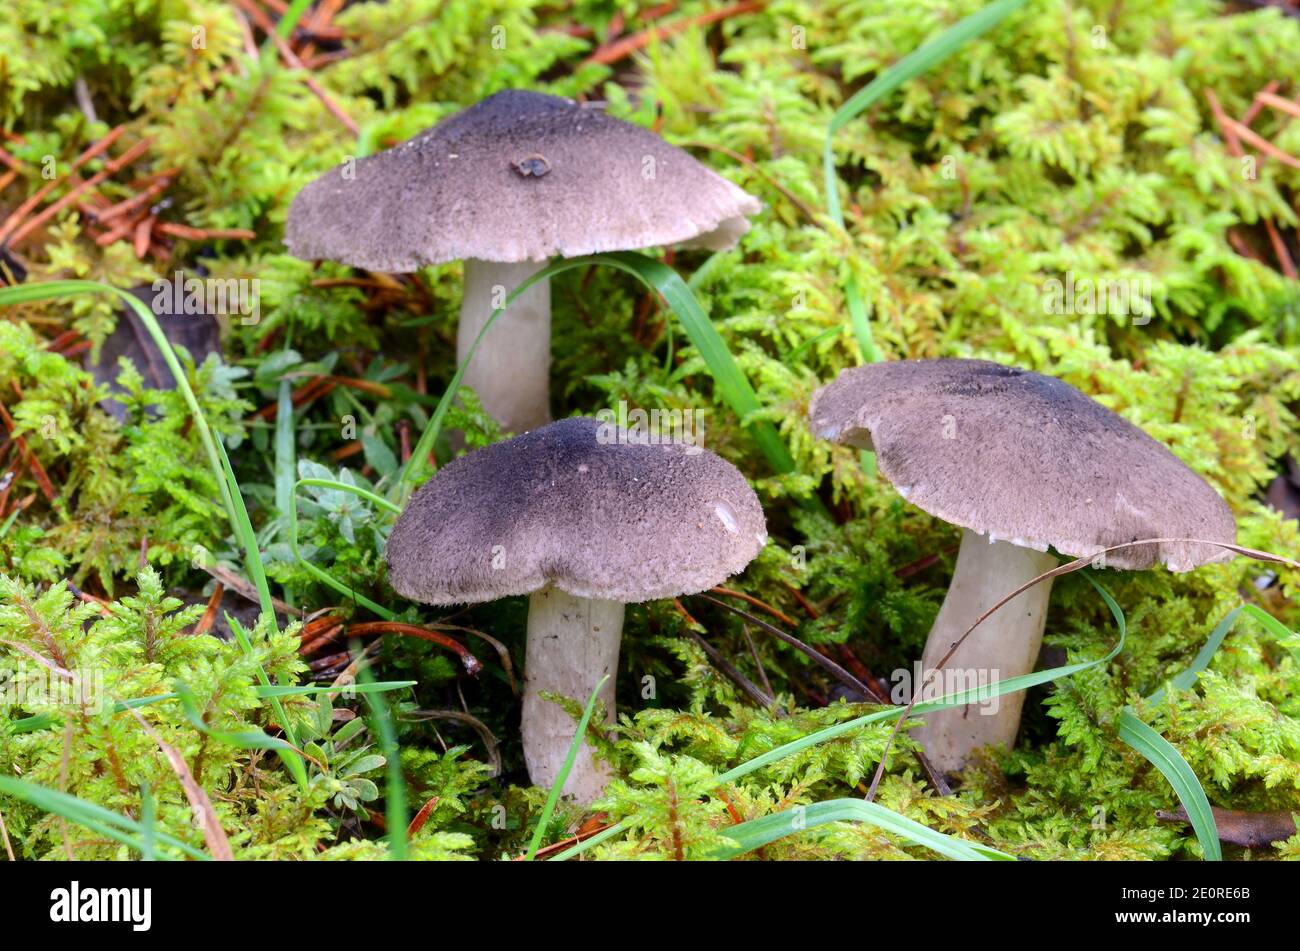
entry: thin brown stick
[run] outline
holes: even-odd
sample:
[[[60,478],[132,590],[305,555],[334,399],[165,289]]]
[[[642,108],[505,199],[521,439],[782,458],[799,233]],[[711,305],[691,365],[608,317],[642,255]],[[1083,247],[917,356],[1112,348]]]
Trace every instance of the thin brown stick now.
[[[745,0],[731,6],[705,12],[646,29],[600,47],[579,65],[586,66],[594,64],[611,65],[624,59],[653,42],[673,36],[695,26],[706,26],[726,19],[760,10],[765,6],[765,0]]]
[[[35,454],[29,447],[23,437],[16,434],[16,424],[4,405],[0,402],[0,419],[5,425],[20,453],[24,456],[28,467],[45,497],[51,503],[55,501],[56,493],[50,480],[43,466]]]
[[[869,696],[871,691],[852,674],[830,658],[791,635],[755,616],[706,593],[702,593],[694,596],[720,606],[750,622],[798,650],[846,685],[857,691],[861,696]]]
[[[713,593],[721,595],[740,599],[765,612],[790,627],[798,627],[798,622],[774,607],[767,604],[754,596],[719,585],[710,589]]]
[[[760,708],[766,710],[776,710],[775,699],[752,682],[703,637],[695,630],[688,630],[688,634],[704,651],[711,663],[738,686],[744,694]],[[781,711],[777,710],[777,716],[784,715]]]
[[[64,175],[48,183],[31,196],[12,213],[0,227],[0,244],[5,243],[8,236],[31,211],[41,203],[46,196],[66,181],[68,176]],[[113,129],[75,159],[69,171],[69,175],[78,168],[110,147],[125,130],[125,126],[119,126]]]
[[[159,233],[187,240],[198,241],[217,239],[226,239],[249,240],[256,238],[256,233],[246,229],[201,229],[173,222],[163,222],[158,225],[156,229]]]
[[[1225,128],[1230,129],[1243,141],[1253,146],[1266,155],[1290,167],[1300,168],[1300,160],[1286,152],[1252,130],[1233,119],[1224,115],[1221,122]]]
[[[378,635],[391,633],[423,639],[450,649],[458,655],[466,672],[475,676],[482,671],[482,663],[463,645],[448,636],[424,627],[396,622],[382,621],[375,621],[349,625],[348,632],[350,636],[360,637],[373,634]]]
[[[133,210],[147,203],[154,197],[166,190],[173,180],[171,175],[162,175],[145,188],[131,197],[103,208],[94,209],[92,213],[99,221],[104,222],[128,211]],[[170,170],[175,174],[178,170]]]
[[[225,589],[219,581],[215,587],[203,614],[193,630],[193,635],[203,635],[209,633],[213,627],[221,604]]]
[[[32,232],[76,200],[81,194],[94,187],[118,171],[142,157],[152,145],[152,139],[144,139],[137,143],[117,158],[106,163],[104,168],[88,179],[82,181],[54,202],[16,229],[7,241],[11,246],[16,245]]]
[[[1255,102],[1261,106],[1265,105],[1294,117],[1300,118],[1300,103],[1274,94],[1273,90],[1279,85],[1274,81],[1264,90],[1257,94]],[[1254,117],[1255,104],[1252,104],[1252,112],[1247,112],[1247,117],[1243,117],[1242,123],[1248,125]]]

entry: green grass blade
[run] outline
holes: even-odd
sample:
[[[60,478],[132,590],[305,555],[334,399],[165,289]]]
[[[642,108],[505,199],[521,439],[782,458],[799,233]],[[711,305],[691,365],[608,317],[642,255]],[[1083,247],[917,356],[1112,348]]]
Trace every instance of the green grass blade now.
[[[393,503],[357,486],[350,486],[345,483],[321,479],[300,479],[295,484],[295,490],[291,497],[288,510],[289,518],[289,536],[290,548],[296,560],[314,577],[329,587],[354,602],[362,605],[373,613],[387,621],[395,621],[397,614],[346,585],[304,557],[299,547],[297,499],[296,488],[300,485],[313,485],[351,492],[382,506],[391,511],[397,512],[401,509]]]
[[[1027,0],[999,0],[971,15],[920,47],[880,74],[843,104],[832,117],[823,146],[823,171],[828,215],[838,228],[844,230],[844,218],[838,190],[839,184],[833,148],[834,136],[846,125],[871,106],[909,81],[932,68],[969,42],[991,29],[1024,4]],[[852,324],[865,362],[874,362],[879,359],[865,305],[855,276],[850,271],[845,281],[845,294]]]
[[[613,252],[598,256],[599,261],[633,274],[660,293],[681,324],[685,333],[700,353],[724,400],[742,421],[761,410],[757,395],[737,365],[732,354],[688,287],[672,268],[658,260],[632,252]],[[754,437],[773,470],[779,473],[791,472],[795,465],[785,445],[771,424],[764,422],[749,422]]]
[[[1165,777],[1184,806],[1207,859],[1220,861],[1221,855],[1216,826],[1207,798],[1194,772],[1172,745],[1138,718],[1131,707],[1125,707],[1120,716],[1118,738],[1153,764]],[[1123,638],[1127,631],[1125,615],[1116,601],[1089,573],[1084,576],[1101,595],[1116,622]]]
[[[287,514],[293,491],[294,477],[296,470],[296,456],[293,432],[294,412],[289,381],[285,380],[280,383],[277,401],[277,414],[275,428],[275,445],[274,478],[276,506],[279,512]]]
[[[1183,690],[1188,689],[1194,685],[1200,672],[1207,668],[1214,655],[1244,609],[1244,605],[1234,609],[1216,626],[1190,666],[1172,679],[1171,683],[1176,689]],[[1165,689],[1161,688],[1144,699],[1149,703],[1155,705],[1163,701]]]
[[[41,714],[11,721],[11,728],[14,734],[33,732],[51,728],[59,722],[56,718],[49,714]]]
[[[187,720],[197,731],[222,743],[244,749],[264,749],[297,754],[292,745],[281,739],[273,737],[260,730],[254,730],[238,732],[219,731],[210,728],[204,721],[192,691],[185,682],[177,681],[175,695],[177,700],[181,703],[183,712]]]
[[[216,443],[223,476],[228,488],[236,516],[233,525],[236,534],[244,548],[246,555],[246,565],[250,578],[258,593],[262,614],[270,619],[271,624],[276,625],[274,606],[255,534],[232,467],[222,441],[218,438]]]
[[[405,494],[428,477],[427,458],[441,429],[442,423],[470,362],[486,334],[500,315],[524,292],[534,284],[569,270],[594,265],[609,266],[633,275],[662,295],[703,357],[723,398],[742,420],[762,408],[756,395],[721,338],[687,286],[672,268],[650,257],[632,252],[615,252],[556,261],[536,272],[508,294],[504,303],[484,324],[464,361],[455,373],[396,482],[400,493]],[[772,424],[760,420],[747,423],[772,468],[779,473],[791,472],[795,464]]]
[[[983,686],[960,691],[929,701],[917,703],[910,713],[916,715],[982,701],[1064,678],[1107,663],[1123,650],[1127,629],[1121,624],[1119,639],[1110,652],[1101,658],[1005,679]],[[905,707],[897,706],[878,711],[818,730],[752,758],[719,776],[717,786],[723,786],[806,749],[850,733],[872,723],[892,721],[900,717]],[[556,856],[552,860],[564,860],[591,848],[599,839],[593,837]],[[620,822],[598,841],[608,838],[626,826]]]
[[[1292,632],[1278,620],[1254,604],[1245,604],[1241,609],[1247,616],[1257,621],[1282,642],[1286,644],[1294,645],[1298,635]]]
[[[1222,858],[1216,823],[1207,798],[1194,772],[1174,747],[1135,715],[1131,708],[1126,707],[1121,714],[1119,725],[1119,738],[1154,765],[1171,785],[1183,806],[1207,860],[1219,862]]]
[[[386,781],[385,786],[385,814],[390,859],[403,862],[407,857],[408,849],[407,831],[408,815],[405,782],[396,735],[388,707],[379,691],[372,689],[361,691],[364,686],[373,685],[368,669],[362,664],[357,675],[357,690],[363,693],[377,729],[377,737],[381,751],[385,758]]]
[[[277,34],[284,39],[289,39],[296,28],[301,17],[311,5],[312,0],[292,0],[276,27]]]
[[[779,839],[828,823],[846,821],[867,823],[952,859],[967,861],[1014,860],[1013,856],[936,831],[873,802],[847,798],[820,802],[760,817],[724,830],[726,837],[735,841],[736,846],[720,848],[711,858],[729,859],[761,847]]]
[[[23,801],[45,811],[81,825],[101,835],[126,845],[142,854],[146,852],[145,829],[139,822],[82,799],[27,781],[8,776],[0,776],[0,793]],[[157,842],[176,849],[195,860],[210,860],[209,855],[170,835],[155,830],[153,834]]]
[[[216,442],[181,366],[173,350],[151,311],[133,294],[99,282],[83,280],[64,280],[0,288],[0,306],[32,302],[85,293],[108,293],[118,296],[139,316],[162,355],[193,417],[233,528],[238,520],[218,452]]]
[[[610,676],[606,674],[595,686],[587,702],[562,767],[551,789],[531,839],[526,855],[526,861],[533,861],[558,803],[563,787],[575,762],[592,716],[600,689]]]
[[[305,789],[307,782],[305,766],[300,755],[296,750],[298,743],[282,705],[277,697],[268,697],[270,704],[289,740],[288,748],[277,748],[276,752],[300,787]],[[247,633],[237,619],[231,615],[226,614],[227,622],[246,656],[253,655],[253,648]],[[254,668],[257,678],[263,687],[271,687],[270,680],[261,664],[256,664]]]
[[[293,487],[308,486],[348,492],[366,500],[380,507],[393,514],[400,514],[402,508],[391,501],[361,487],[335,480],[312,478],[304,478],[296,481]]]

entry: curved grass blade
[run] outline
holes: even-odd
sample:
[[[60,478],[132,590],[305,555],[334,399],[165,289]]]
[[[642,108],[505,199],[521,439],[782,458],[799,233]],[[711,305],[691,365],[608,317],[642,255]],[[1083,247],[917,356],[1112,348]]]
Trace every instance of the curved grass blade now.
[[[743,421],[761,408],[757,396],[737,365],[731,353],[687,286],[672,268],[653,258],[632,252],[612,252],[556,261],[536,272],[507,295],[505,302],[484,324],[464,361],[453,376],[396,483],[403,494],[428,477],[427,459],[441,429],[442,422],[461,383],[467,366],[498,317],[525,291],[534,284],[569,270],[594,265],[609,266],[633,275],[660,294],[679,319],[687,335],[699,350],[723,398]],[[759,420],[747,424],[772,468],[779,473],[791,472],[795,463],[771,423]]]
[[[243,544],[246,568],[257,589],[262,612],[275,625],[275,614],[257,541],[234,474],[223,446],[212,432],[175,352],[150,309],[135,295],[103,283],[85,280],[67,280],[0,288],[0,306],[50,299],[80,293],[109,293],[115,295],[129,306],[142,322],[166,363],[189,410],[205,450],[233,531]],[[272,707],[292,745],[297,746],[291,725],[277,699],[271,698]],[[286,764],[294,775],[306,777],[300,758],[296,762],[286,759]],[[237,639],[247,655],[252,649],[245,634]],[[269,679],[259,663],[257,670],[259,679],[265,686]],[[287,755],[296,759],[298,754],[278,751],[283,759]]]
[[[557,805],[564,785],[576,759],[593,713],[599,692],[604,683],[609,679],[609,674],[600,679],[590,695],[561,769],[551,789],[533,834],[524,860],[533,861]]]
[[[1297,634],[1290,631],[1284,624],[1256,605],[1252,604],[1244,604],[1241,609],[1247,616],[1257,621],[1284,644],[1293,647],[1297,646]]]
[[[1219,622],[1189,667],[1170,681],[1176,689],[1183,690],[1188,689],[1194,685],[1200,672],[1207,668],[1214,655],[1246,606],[1242,605],[1234,609]],[[1154,705],[1162,702],[1166,691],[1163,687],[1144,699],[1149,703]]]
[[[296,471],[296,448],[294,442],[294,410],[291,397],[291,387],[288,380],[282,380],[278,388],[274,448],[274,480],[276,509],[287,514],[293,491],[294,475]]]
[[[1206,796],[1194,772],[1174,747],[1135,715],[1131,707],[1125,707],[1119,719],[1119,738],[1154,765],[1172,786],[1184,808],[1207,861],[1222,861],[1222,855],[1215,820]]]
[[[63,280],[0,288],[0,306],[33,302],[84,293],[110,293],[120,298],[139,316],[162,355],[193,417],[233,528],[238,520],[214,437],[170,343],[162,332],[153,314],[140,300],[130,293],[99,282],[86,280]],[[263,611],[270,611],[268,603],[263,605]]]
[[[877,804],[860,799],[845,798],[816,803],[760,817],[726,829],[725,835],[736,842],[736,846],[719,849],[710,857],[720,859],[729,859],[788,836],[828,823],[846,821],[867,823],[952,859],[967,861],[1015,860],[1014,856],[933,830],[924,825]]]
[[[11,796],[52,814],[57,815],[83,826],[105,837],[123,844],[145,855],[149,848],[144,838],[150,833],[141,823],[82,799],[28,781],[0,775],[0,793]],[[170,835],[154,830],[151,834],[156,842],[173,848],[192,858],[205,861],[212,859],[208,854]]]
[[[233,732],[214,730],[207,726],[199,710],[194,694],[187,684],[177,680],[175,698],[181,703],[183,712],[187,720],[197,731],[222,743],[244,749],[264,749],[297,753],[294,747],[284,740],[273,737],[260,730]]]
[[[296,748],[298,744],[291,725],[278,698],[270,696],[269,701],[288,739],[287,748],[275,748],[276,752],[298,784],[300,788],[306,789],[307,777],[304,763]],[[237,619],[231,615],[226,614],[227,622],[241,648],[246,656],[252,656],[254,651],[247,633]],[[263,666],[259,663],[254,665],[254,672],[262,687],[272,686]]]
[[[1221,853],[1216,824],[1205,793],[1191,768],[1172,745],[1138,718],[1131,706],[1126,706],[1120,714],[1118,738],[1153,764],[1165,777],[1184,806],[1207,860],[1220,861]],[[1089,575],[1084,575],[1102,597],[1116,622],[1123,639],[1127,631],[1125,614],[1109,592]],[[1222,621],[1215,633],[1222,627],[1227,630]],[[1235,621],[1235,611],[1228,617]],[[1204,648],[1196,661],[1205,653]]]
[[[982,701],[1064,678],[1109,662],[1122,650],[1125,642],[1125,630],[1121,628],[1119,640],[1108,654],[1098,659],[1050,669],[971,688],[914,705],[909,716]],[[850,733],[868,724],[896,720],[908,709],[897,705],[818,730],[757,756],[722,774],[717,779],[717,786],[725,785],[806,749]],[[581,853],[625,828],[626,820],[554,857],[552,861],[563,860]]]

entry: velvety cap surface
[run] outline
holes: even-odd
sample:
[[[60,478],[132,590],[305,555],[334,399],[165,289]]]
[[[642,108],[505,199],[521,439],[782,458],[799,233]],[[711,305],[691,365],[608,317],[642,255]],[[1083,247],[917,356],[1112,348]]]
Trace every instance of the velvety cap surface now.
[[[391,531],[387,552],[391,586],[404,597],[431,604],[478,602],[529,593],[550,583],[575,596],[631,603],[703,591],[744,569],[766,542],[765,520],[758,498],[737,468],[711,452],[677,443],[649,444],[595,419],[572,418],[558,421],[453,460],[417,491]]]
[[[746,217],[759,211],[760,203],[746,192],[651,132],[563,98],[512,89],[490,97],[392,149],[338,166],[301,190],[288,212],[285,243],[297,258],[334,260],[371,270],[409,272],[425,265],[467,258],[511,262],[688,243],[714,249],[732,246],[749,227]]]
[[[1232,512],[1216,491],[1161,444],[1118,415],[1056,378],[987,361],[945,359],[880,363],[849,369],[816,393],[809,410],[813,431],[823,439],[876,450],[880,470],[907,500],[947,522],[1026,547],[1083,557],[1110,546],[1147,538],[1197,538],[1234,544],[1237,530]],[[1214,546],[1179,543],[1138,546],[1106,556],[1105,564],[1120,568],[1147,568],[1160,561],[1176,572],[1233,556]]]

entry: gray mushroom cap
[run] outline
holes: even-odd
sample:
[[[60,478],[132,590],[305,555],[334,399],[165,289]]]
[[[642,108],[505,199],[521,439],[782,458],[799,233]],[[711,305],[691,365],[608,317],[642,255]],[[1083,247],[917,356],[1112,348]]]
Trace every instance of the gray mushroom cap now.
[[[849,369],[815,394],[809,411],[813,430],[822,439],[876,450],[880,470],[910,502],[947,522],[1021,546],[1079,557],[1142,538],[1196,538],[1235,544],[1236,524],[1230,509],[1216,491],[1161,444],[1118,415],[1057,378],[981,360],[942,359],[880,363]],[[1231,552],[1213,546],[1174,542],[1134,547],[1106,555],[1107,566],[1137,570],[1163,561],[1172,571],[1186,571],[1204,563],[1232,558]]]
[[[713,453],[678,443],[648,444],[608,423],[569,417],[451,461],[416,492],[394,526],[387,547],[390,583],[403,597],[435,605],[482,601],[530,593],[549,584],[575,596],[632,603],[704,591],[745,568],[766,542],[765,518],[757,497],[739,470]]]
[[[750,227],[746,218],[762,207],[754,197],[649,131],[563,98],[509,89],[496,94],[391,149],[337,167],[300,190],[288,212],[285,243],[295,256],[306,259],[329,259],[372,270],[409,273],[425,265],[466,258],[510,262],[689,243],[713,249],[730,247]]]

